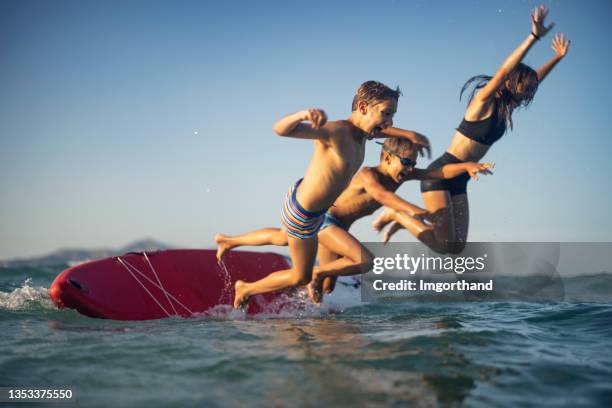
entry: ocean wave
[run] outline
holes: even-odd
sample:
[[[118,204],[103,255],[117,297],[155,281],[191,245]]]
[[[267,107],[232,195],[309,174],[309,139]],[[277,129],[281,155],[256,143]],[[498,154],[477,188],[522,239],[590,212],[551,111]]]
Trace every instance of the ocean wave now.
[[[18,311],[31,309],[37,307],[41,307],[47,309],[56,309],[51,299],[47,288],[39,286],[31,286],[32,280],[33,279],[29,278],[24,281],[22,285],[10,292],[6,292],[0,291],[0,310]]]

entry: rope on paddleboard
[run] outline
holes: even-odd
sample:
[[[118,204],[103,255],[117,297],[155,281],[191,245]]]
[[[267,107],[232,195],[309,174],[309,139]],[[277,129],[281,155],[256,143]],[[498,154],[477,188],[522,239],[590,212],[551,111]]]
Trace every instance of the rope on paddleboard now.
[[[169,317],[171,316],[156,298],[142,283],[134,274],[125,264],[123,260],[119,257],[117,257],[117,259],[126,269],[131,275],[141,286],[145,291],[157,304],[164,312]]]
[[[129,263],[128,261],[124,260],[120,257],[115,257],[120,263],[134,278],[162,309],[167,315],[169,317],[171,316],[152,294],[147,289],[142,283],[134,274],[133,272],[135,272],[145,279],[154,286],[163,292],[168,297],[175,301],[179,305],[187,311],[191,315],[196,314],[192,311],[175,297],[171,293],[167,292],[164,288],[156,283],[137,268]],[[177,314],[178,315],[171,302],[170,303]]]
[[[168,302],[171,305],[175,315],[179,316],[178,315],[173,303],[171,302],[167,292],[163,286],[159,278],[159,277],[154,268],[146,253],[147,252],[143,252],[143,255],[149,266],[150,266],[151,270],[155,276],[157,281],[163,292]]]

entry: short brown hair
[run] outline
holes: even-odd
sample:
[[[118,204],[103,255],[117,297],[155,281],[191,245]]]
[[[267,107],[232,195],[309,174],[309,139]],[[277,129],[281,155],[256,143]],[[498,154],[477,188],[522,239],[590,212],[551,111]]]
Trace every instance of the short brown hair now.
[[[362,83],[358,89],[352,103],[352,111],[357,110],[358,101],[364,101],[370,105],[375,105],[384,101],[392,99],[393,100],[398,101],[399,97],[401,94],[399,87],[394,90],[379,82],[375,81],[367,81]]]
[[[385,151],[392,154],[394,153],[404,157],[408,156],[414,152],[415,146],[410,140],[402,138],[396,137],[391,137],[386,139],[382,146],[380,156],[380,160],[383,160]]]

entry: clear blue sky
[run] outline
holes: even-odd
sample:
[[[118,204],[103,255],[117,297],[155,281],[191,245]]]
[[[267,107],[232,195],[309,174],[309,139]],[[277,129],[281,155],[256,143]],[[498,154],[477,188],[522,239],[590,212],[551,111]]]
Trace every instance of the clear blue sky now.
[[[117,247],[144,236],[187,247],[210,247],[215,232],[234,234],[265,226],[280,226],[279,215],[285,189],[303,174],[312,151],[311,142],[276,137],[270,129],[275,120],[288,113],[310,107],[324,108],[332,119],[348,117],[353,94],[362,81],[374,79],[403,89],[395,122],[400,127],[417,130],[431,137],[435,158],[446,149],[466,107],[458,98],[460,87],[469,76],[494,72],[505,56],[529,33],[529,15],[535,1],[352,1],[348,2],[62,1],[3,0],[0,5],[0,259],[41,254],[63,247]],[[573,41],[568,55],[542,85],[530,109],[515,113],[515,129],[494,146],[485,159],[498,163],[495,175],[470,185],[472,219],[470,239],[501,241],[612,241],[610,177],[612,173],[612,120],[610,116],[612,37],[612,3],[608,1],[549,1],[550,20]],[[537,67],[551,57],[551,34],[533,48],[524,61]],[[421,204],[418,183],[408,183],[398,191],[403,197]],[[352,230],[363,241],[378,240],[365,219]],[[378,145],[369,144],[365,165],[377,164]]]

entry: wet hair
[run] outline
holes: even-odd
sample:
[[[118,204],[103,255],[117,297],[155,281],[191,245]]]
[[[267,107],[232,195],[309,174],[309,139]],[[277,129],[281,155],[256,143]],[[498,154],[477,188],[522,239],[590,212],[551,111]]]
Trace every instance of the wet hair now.
[[[368,105],[373,106],[386,100],[394,100],[397,102],[401,93],[399,86],[394,90],[379,82],[375,81],[366,81],[360,85],[353,99],[352,106],[352,111],[357,110],[358,101],[365,101]]]
[[[527,65],[520,62],[507,76],[499,91],[500,95],[498,99],[497,108],[497,112],[499,120],[505,122],[506,127],[512,129],[513,125],[512,118],[512,113],[514,109],[512,102],[519,103],[515,108],[526,107],[532,102],[538,87],[539,82],[537,72]],[[478,75],[469,79],[463,86],[460,93],[460,99],[465,91],[475,82],[475,86],[470,94],[468,102],[471,102],[476,90],[483,88],[492,78],[492,76],[484,75]]]
[[[410,140],[402,138],[396,137],[390,137],[385,139],[384,143],[382,145],[380,156],[381,162],[384,158],[385,151],[389,153],[394,153],[404,157],[408,156],[414,152],[415,146]]]

